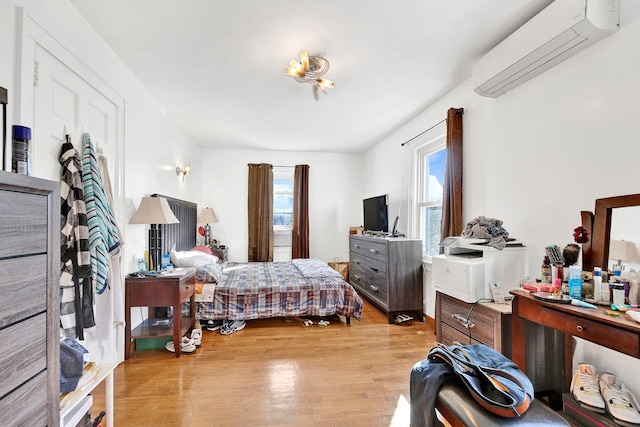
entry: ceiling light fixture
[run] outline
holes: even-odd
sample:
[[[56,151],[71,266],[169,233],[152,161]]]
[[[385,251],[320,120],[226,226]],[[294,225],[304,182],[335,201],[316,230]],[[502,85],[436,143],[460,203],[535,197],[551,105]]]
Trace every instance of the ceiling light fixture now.
[[[312,85],[315,99],[318,100],[318,89],[325,93],[327,88],[334,88],[334,82],[322,77],[329,69],[329,61],[325,58],[317,56],[309,56],[305,50],[300,53],[301,62],[291,59],[289,66],[285,68],[285,74],[289,75],[301,83],[308,83]]]

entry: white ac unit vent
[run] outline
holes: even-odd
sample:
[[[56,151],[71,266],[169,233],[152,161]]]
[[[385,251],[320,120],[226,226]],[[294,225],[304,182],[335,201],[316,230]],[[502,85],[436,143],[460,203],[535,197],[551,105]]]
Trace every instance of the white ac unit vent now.
[[[581,50],[616,31],[619,27],[619,0],[556,0],[513,33],[479,60],[473,67],[472,82],[474,91],[483,96],[496,98],[547,70]]]

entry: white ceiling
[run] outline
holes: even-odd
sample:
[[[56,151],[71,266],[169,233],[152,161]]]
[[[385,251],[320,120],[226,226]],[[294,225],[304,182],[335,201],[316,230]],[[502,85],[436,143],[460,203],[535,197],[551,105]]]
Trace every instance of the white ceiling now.
[[[304,0],[134,0],[69,0],[192,137],[204,147],[340,152],[364,152],[444,94],[468,78],[476,60],[551,2],[546,0],[325,0],[320,2]],[[335,87],[315,101],[311,85],[299,83],[283,73],[290,59],[299,59],[300,50],[326,57],[332,65],[325,77],[335,81]]]

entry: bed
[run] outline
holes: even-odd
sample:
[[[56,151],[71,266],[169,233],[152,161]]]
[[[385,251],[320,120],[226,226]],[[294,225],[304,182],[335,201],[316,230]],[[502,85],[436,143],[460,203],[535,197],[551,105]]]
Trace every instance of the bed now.
[[[204,262],[201,258],[197,264],[185,264],[197,268],[196,279],[200,293],[196,299],[197,317],[202,320],[250,320],[277,317],[293,317],[342,315],[349,325],[351,317],[360,320],[363,306],[362,300],[353,287],[342,279],[341,274],[331,268],[325,263],[316,259],[295,259],[289,262],[262,262],[242,263],[230,262],[224,266],[209,255],[210,262]],[[190,252],[196,245],[196,228],[197,208],[195,204],[177,199],[166,197],[173,211],[180,223],[161,226],[163,235],[162,252],[177,256],[196,256]]]

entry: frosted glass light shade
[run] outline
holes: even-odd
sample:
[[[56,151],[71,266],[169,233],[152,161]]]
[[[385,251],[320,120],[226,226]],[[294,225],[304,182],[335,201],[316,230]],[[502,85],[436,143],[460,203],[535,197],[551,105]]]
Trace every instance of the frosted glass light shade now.
[[[143,197],[137,211],[134,214],[130,219],[129,224],[170,224],[179,223],[179,221],[173,213],[165,198],[157,197]]]

